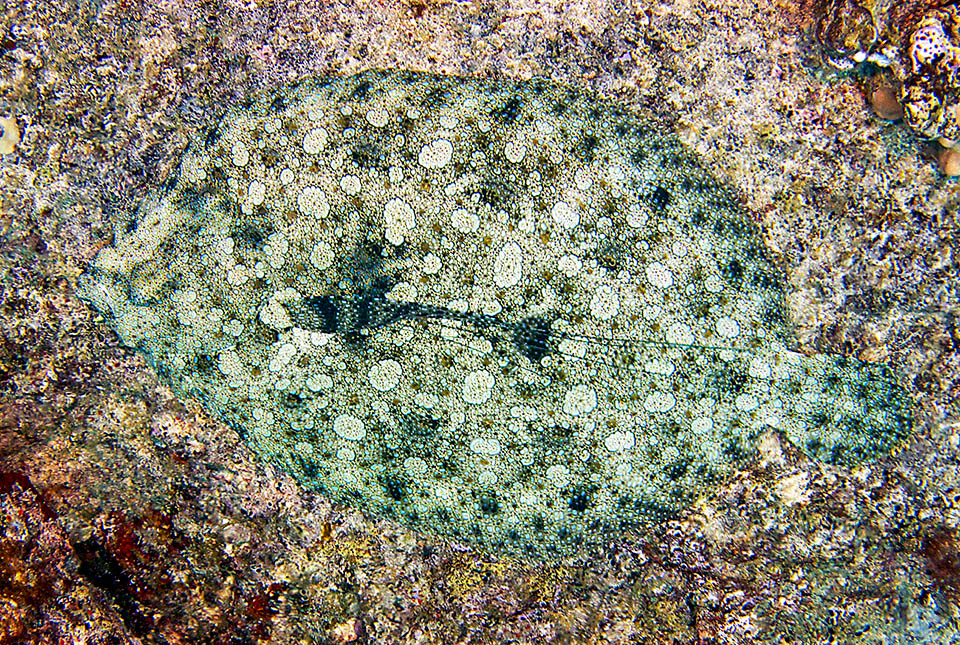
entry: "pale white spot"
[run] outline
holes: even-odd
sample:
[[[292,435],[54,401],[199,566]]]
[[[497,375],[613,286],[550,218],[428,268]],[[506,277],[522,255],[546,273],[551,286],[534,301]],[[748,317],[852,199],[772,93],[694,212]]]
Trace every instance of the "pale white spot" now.
[[[561,488],[565,487],[570,482],[570,472],[568,468],[562,465],[553,465],[547,468],[546,473],[547,478],[551,480],[556,487]]]
[[[571,207],[567,202],[560,200],[551,208],[551,215],[555,223],[559,226],[566,229],[571,229],[575,227],[579,224],[580,217],[578,212]]]
[[[365,430],[363,422],[359,418],[346,414],[341,414],[334,419],[333,426],[333,430],[337,435],[346,440],[357,441],[362,440],[365,436]]]
[[[401,366],[397,361],[390,359],[380,361],[376,364],[372,366],[368,372],[368,378],[372,387],[382,392],[386,392],[391,390],[396,387],[402,372]]]
[[[629,431],[618,431],[612,433],[605,438],[604,443],[605,447],[611,452],[616,453],[627,451],[632,449],[635,444],[635,435]]]
[[[771,376],[771,368],[769,364],[760,357],[753,357],[751,360],[748,371],[751,376],[758,379],[769,379]]]
[[[284,168],[280,173],[279,178],[282,185],[288,185],[294,181],[295,177],[295,173],[289,168]]]
[[[646,267],[646,276],[651,285],[661,289],[668,289],[673,283],[673,274],[669,268],[659,262],[653,262]]]
[[[495,259],[493,269],[493,280],[496,285],[501,288],[506,288],[511,287],[519,283],[523,274],[523,252],[520,246],[515,242],[510,242],[503,245]]]
[[[231,152],[232,160],[233,164],[239,167],[245,166],[249,160],[249,153],[245,145],[242,141],[237,141],[232,145]]]
[[[288,365],[297,353],[296,347],[291,343],[285,343],[278,348],[277,353],[270,361],[268,368],[271,372],[277,372]]]
[[[560,343],[558,348],[561,354],[567,357],[584,358],[586,354],[587,345],[586,341],[579,339],[563,338]]]
[[[482,438],[478,437],[471,440],[469,447],[471,451],[479,455],[484,455],[495,456],[501,452],[501,443],[495,438]]]
[[[304,136],[303,141],[303,149],[307,154],[314,155],[318,153],[326,145],[328,137],[326,130],[320,127],[309,130]]]
[[[418,293],[415,285],[406,281],[401,281],[394,285],[389,292],[387,292],[386,297],[393,301],[402,302],[409,302],[417,300]]]
[[[477,215],[462,209],[455,209],[451,214],[451,221],[455,229],[464,234],[470,234],[476,232],[479,228],[479,219]]]
[[[358,194],[361,188],[361,183],[359,178],[354,175],[346,175],[340,179],[340,189],[346,194],[352,196]]]
[[[227,282],[232,286],[240,286],[246,283],[249,278],[248,269],[243,265],[236,265],[230,269],[227,274]]]
[[[442,265],[441,259],[433,253],[429,253],[423,257],[423,273],[430,275],[438,273]]]
[[[239,357],[235,351],[229,350],[220,353],[218,357],[218,368],[224,375],[229,377],[237,375],[241,373],[243,366]]]
[[[709,417],[699,417],[693,420],[691,427],[694,433],[700,435],[708,433],[713,428],[713,420]]]
[[[278,233],[273,233],[268,238],[268,242],[264,245],[263,252],[268,258],[268,262],[275,270],[283,267],[285,255],[289,249],[289,241]]]
[[[344,461],[353,461],[356,457],[356,453],[352,448],[348,447],[344,447],[337,450],[337,458]]]
[[[652,321],[656,320],[659,317],[663,310],[660,305],[647,305],[643,308],[642,313],[645,320]]]
[[[666,341],[672,344],[685,345],[689,345],[693,344],[695,339],[692,329],[686,323],[675,323],[667,329],[665,335]]]
[[[439,404],[439,398],[434,394],[422,392],[418,392],[414,397],[414,402],[419,406],[426,409],[431,409],[435,407]]]
[[[388,180],[391,185],[396,185],[400,184],[403,180],[403,170],[401,167],[393,165],[388,168]]]
[[[223,332],[238,338],[243,332],[244,327],[242,322],[237,319],[232,319],[223,325]]]
[[[418,457],[409,457],[403,461],[403,468],[411,475],[421,475],[427,472],[428,467],[425,461]]]
[[[568,277],[572,277],[579,274],[582,268],[582,262],[579,257],[568,254],[561,257],[558,261],[558,269]]]
[[[499,314],[503,311],[503,306],[499,301],[494,299],[495,300],[485,300],[481,305],[481,310],[483,314],[490,316],[495,316]]]
[[[495,484],[498,480],[498,476],[493,471],[489,470],[483,470],[478,477],[478,482],[482,485],[487,485],[487,486]]]
[[[450,141],[443,139],[438,139],[422,147],[418,158],[420,165],[428,169],[442,168],[450,162],[452,158],[453,147]]]
[[[303,188],[297,199],[297,204],[301,213],[308,216],[312,216],[316,219],[323,219],[329,212],[330,206],[324,191],[319,187],[310,185]]]
[[[484,403],[491,397],[491,391],[494,384],[495,380],[492,374],[485,370],[476,370],[468,373],[464,380],[462,388],[462,394],[464,401],[470,404],[477,405]]]
[[[647,396],[644,402],[644,408],[649,412],[653,412],[664,413],[670,411],[675,406],[676,400],[672,393],[667,392],[657,391]]]
[[[679,258],[685,257],[688,251],[686,245],[679,241],[673,242],[672,248],[673,254]]]
[[[663,359],[653,359],[645,363],[644,368],[646,371],[666,376],[671,376],[675,370],[675,366],[671,361]]]
[[[716,330],[722,337],[733,338],[739,335],[740,331],[740,326],[734,319],[725,316],[717,320],[716,325]]]
[[[554,124],[550,121],[541,119],[537,119],[534,124],[536,129],[538,133],[546,135],[554,133]]]
[[[590,171],[586,168],[579,168],[575,173],[574,180],[578,189],[585,192],[592,186],[593,180]]]
[[[385,237],[391,244],[398,245],[402,244],[405,238],[405,234],[416,226],[416,219],[415,214],[411,206],[401,199],[397,198],[393,198],[387,202],[384,208],[384,216],[386,232]]]
[[[266,185],[256,179],[248,184],[247,199],[248,202],[255,206],[263,203],[266,195]]]
[[[591,313],[596,318],[600,320],[610,320],[618,314],[620,306],[620,300],[618,295],[609,285],[600,285],[595,292],[590,304]]]
[[[388,113],[382,108],[376,107],[378,108],[373,108],[367,111],[365,115],[367,122],[374,126],[379,128],[385,126],[388,122]]]
[[[720,293],[724,287],[723,282],[720,277],[714,274],[709,274],[704,282],[704,286],[707,291],[711,293]]]
[[[742,394],[736,397],[735,403],[737,408],[745,412],[750,411],[758,407],[759,402],[757,397],[752,394]]]
[[[285,329],[293,326],[286,308],[283,304],[301,299],[300,294],[292,288],[287,288],[273,292],[269,298],[267,303],[261,310],[259,314],[259,319],[266,325],[274,329]]]
[[[647,213],[640,203],[636,203],[630,205],[627,215],[627,224],[633,228],[639,228],[644,226],[647,222],[649,218]]]
[[[274,118],[266,121],[264,127],[265,131],[272,134],[278,132],[282,124],[279,118]]]
[[[597,396],[595,390],[587,385],[581,384],[575,386],[566,392],[563,405],[563,412],[571,416],[581,416],[589,413],[596,409],[597,403]]]
[[[295,450],[299,453],[306,455],[311,455],[314,451],[312,444],[302,441],[298,441],[294,446]]]
[[[526,146],[522,144],[514,142],[509,142],[505,145],[504,152],[506,159],[513,163],[518,163],[523,160],[527,150]]]
[[[313,392],[318,392],[323,389],[329,389],[333,387],[333,380],[329,375],[323,374],[313,375],[306,379],[306,385],[309,390]]]
[[[235,247],[234,241],[232,237],[226,237],[217,242],[217,249],[220,255],[225,258],[233,254]]]
[[[332,247],[328,242],[321,240],[314,245],[309,257],[310,264],[319,270],[325,270],[332,266],[334,258],[334,253]]]
[[[459,120],[454,116],[448,114],[440,115],[439,121],[440,125],[444,128],[452,130],[458,126]]]

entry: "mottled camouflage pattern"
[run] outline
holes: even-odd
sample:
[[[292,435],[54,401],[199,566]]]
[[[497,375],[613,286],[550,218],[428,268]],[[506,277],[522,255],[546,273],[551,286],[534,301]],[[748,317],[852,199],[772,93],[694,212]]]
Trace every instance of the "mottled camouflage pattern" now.
[[[198,397],[213,414],[239,430],[263,457],[338,500],[440,534],[455,536],[493,550],[544,557],[611,539],[629,526],[673,516],[754,455],[761,434],[778,431],[813,457],[839,464],[856,464],[889,452],[910,429],[905,397],[889,367],[845,358],[795,354],[783,308],[783,281],[738,201],[694,162],[678,143],[616,104],[543,81],[510,84],[397,71],[300,83],[233,110],[186,152],[177,175],[124,226],[82,280],[84,295],[111,317],[124,342],[143,351],[180,394]]]

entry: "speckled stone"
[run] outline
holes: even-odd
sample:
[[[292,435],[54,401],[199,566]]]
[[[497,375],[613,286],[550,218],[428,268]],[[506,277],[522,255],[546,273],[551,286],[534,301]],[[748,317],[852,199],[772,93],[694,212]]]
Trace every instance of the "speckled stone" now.
[[[115,245],[102,250],[81,281],[82,294],[109,317],[126,344],[143,352],[181,395],[197,397],[215,416],[239,430],[262,457],[294,474],[303,485],[378,515],[503,552],[549,557],[614,538],[625,528],[674,516],[754,456],[761,435],[778,432],[811,456],[837,464],[857,464],[889,452],[910,431],[905,396],[889,366],[840,357],[796,354],[784,312],[782,279],[738,201],[691,158],[678,142],[614,103],[549,82],[493,82],[405,72],[371,72],[348,78],[308,80],[233,109],[186,152],[177,175],[117,230]]]

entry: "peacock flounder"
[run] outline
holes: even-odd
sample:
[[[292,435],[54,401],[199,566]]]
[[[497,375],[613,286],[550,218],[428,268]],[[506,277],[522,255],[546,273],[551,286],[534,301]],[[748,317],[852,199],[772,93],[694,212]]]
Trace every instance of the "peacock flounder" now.
[[[807,356],[789,350],[792,338],[784,316],[782,279],[738,201],[687,154],[678,142],[614,103],[544,81],[518,83],[454,78],[413,72],[370,72],[347,78],[307,80],[233,110],[190,146],[174,178],[118,230],[114,246],[103,249],[81,281],[81,293],[110,318],[125,343],[142,351],[180,394],[197,397],[213,414],[242,433],[255,452],[295,476],[303,486],[377,515],[502,552],[548,557],[606,541],[628,527],[674,516],[755,454],[760,435],[777,431],[815,459],[853,465],[887,453],[910,431],[905,396],[889,366],[834,356]]]

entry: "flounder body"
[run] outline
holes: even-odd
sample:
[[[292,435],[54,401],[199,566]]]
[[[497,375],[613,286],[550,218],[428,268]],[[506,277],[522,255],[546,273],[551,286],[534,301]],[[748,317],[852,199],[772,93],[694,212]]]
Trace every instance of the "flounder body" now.
[[[695,162],[677,141],[610,101],[546,82],[507,83],[404,72],[367,73],[347,78],[304,81],[233,110],[189,148],[175,177],[124,226],[82,279],[82,293],[109,316],[125,343],[142,350],[180,394],[196,397],[217,417],[237,429],[260,456],[293,474],[302,485],[372,513],[503,552],[549,557],[604,542],[631,526],[674,516],[754,455],[762,433],[779,432],[815,459],[853,465],[887,453],[910,430],[904,395],[889,366],[833,356],[793,353],[781,277],[737,200]]]

